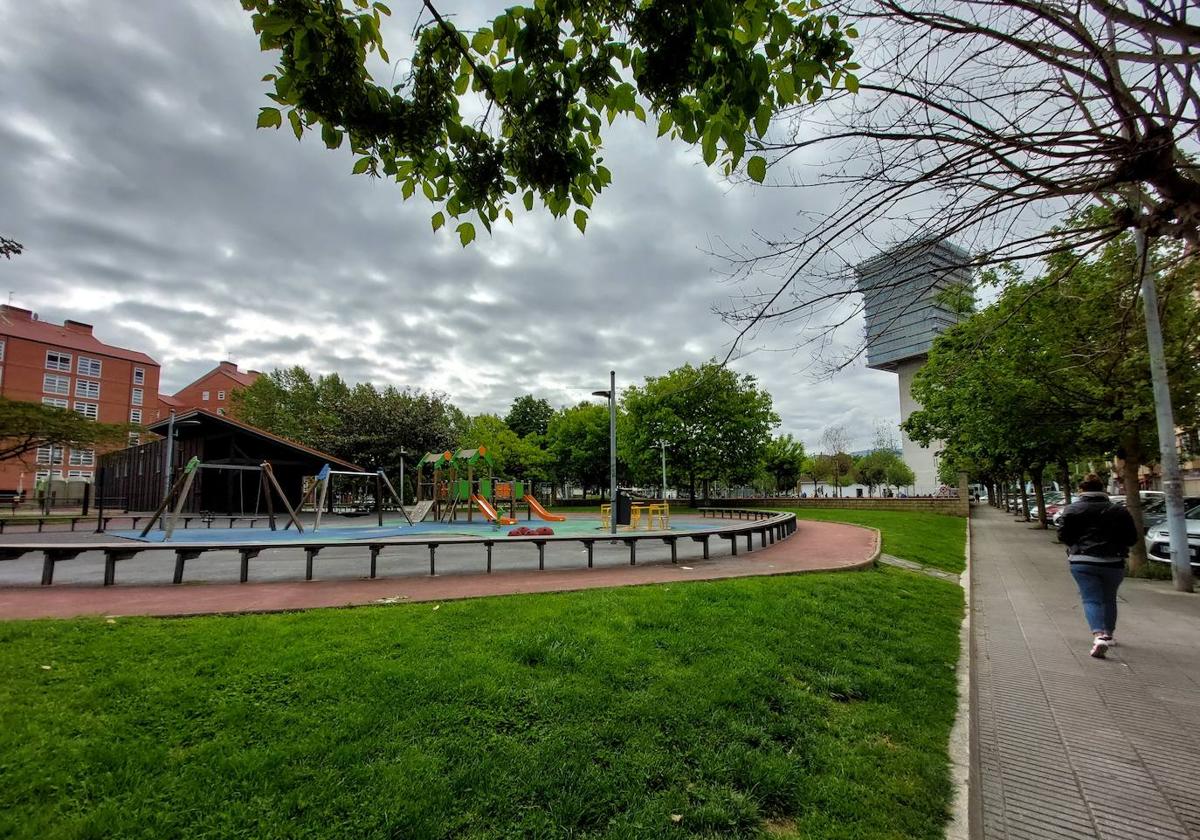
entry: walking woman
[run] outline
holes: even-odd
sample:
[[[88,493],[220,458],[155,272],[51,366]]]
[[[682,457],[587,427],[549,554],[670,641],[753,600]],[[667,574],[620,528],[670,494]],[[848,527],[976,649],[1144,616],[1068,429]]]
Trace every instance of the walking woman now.
[[[1104,491],[1104,483],[1092,472],[1080,483],[1080,497],[1065,509],[1058,530],[1058,540],[1066,545],[1071,572],[1080,592],[1085,616],[1094,637],[1090,655],[1097,658],[1104,658],[1113,641],[1117,618],[1117,592],[1125,574],[1125,561],[1131,547],[1139,537],[1132,517],[1125,506],[1113,503]]]

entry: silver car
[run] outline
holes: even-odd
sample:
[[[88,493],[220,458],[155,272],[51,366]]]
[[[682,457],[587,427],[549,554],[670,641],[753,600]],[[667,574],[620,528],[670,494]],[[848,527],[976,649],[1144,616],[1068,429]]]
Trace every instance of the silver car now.
[[[1167,525],[1163,523],[1152,527],[1145,536],[1146,549],[1150,560],[1162,563],[1170,563],[1170,556],[1169,535]],[[1194,573],[1200,573],[1200,506],[1188,512],[1185,517],[1190,555],[1190,563]]]

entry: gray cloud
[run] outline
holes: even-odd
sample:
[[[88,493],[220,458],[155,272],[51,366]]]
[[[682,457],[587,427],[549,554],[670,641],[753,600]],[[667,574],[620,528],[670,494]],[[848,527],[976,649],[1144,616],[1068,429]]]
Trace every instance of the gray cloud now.
[[[729,187],[701,165],[695,152],[656,137],[650,126],[619,125],[604,152],[616,182],[598,201],[584,237],[567,221],[519,211],[516,222],[462,250],[452,230],[431,233],[428,203],[402,201],[396,185],[352,176],[349,151],[330,152],[313,136],[298,144],[289,133],[254,129],[272,59],[260,53],[247,16],[233,3],[147,4],[134,15],[118,0],[61,2],[0,4],[0,76],[0,196],[4,196],[0,229],[26,244],[27,254],[0,267],[15,300],[52,317],[92,321],[103,338],[144,350],[164,364],[164,390],[178,388],[225,357],[257,370],[300,363],[347,379],[446,391],[464,410],[504,412],[512,398],[528,391],[566,405],[605,385],[610,367],[628,385],[681,364],[723,355],[733,334],[709,309],[740,290],[726,285],[711,251],[751,240],[754,230],[776,237],[803,222],[796,212],[835,205],[841,192]],[[815,446],[825,425],[844,422],[863,446],[877,421],[897,422],[896,378],[857,367],[828,380],[812,381],[808,355],[760,351],[734,363],[771,390],[786,430]],[[785,329],[756,337],[754,346],[789,347],[796,337]],[[399,9],[388,33],[402,41],[410,23]],[[852,323],[844,337],[853,344],[859,327]]]

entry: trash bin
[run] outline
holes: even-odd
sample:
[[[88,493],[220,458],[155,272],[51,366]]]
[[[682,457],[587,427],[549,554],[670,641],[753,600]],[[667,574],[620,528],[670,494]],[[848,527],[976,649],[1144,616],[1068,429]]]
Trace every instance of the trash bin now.
[[[632,499],[624,490],[619,489],[616,496],[616,503],[615,505],[616,517],[615,521],[617,525],[630,525],[631,521]]]

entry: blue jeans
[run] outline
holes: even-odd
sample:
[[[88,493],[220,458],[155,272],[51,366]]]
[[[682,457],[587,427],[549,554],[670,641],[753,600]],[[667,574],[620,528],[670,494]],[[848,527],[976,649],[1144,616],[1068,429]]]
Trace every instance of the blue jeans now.
[[[1118,589],[1125,575],[1124,564],[1107,566],[1071,563],[1071,573],[1078,587],[1082,600],[1085,617],[1093,633],[1102,633],[1111,634],[1115,631],[1117,618],[1117,608],[1116,597]]]

